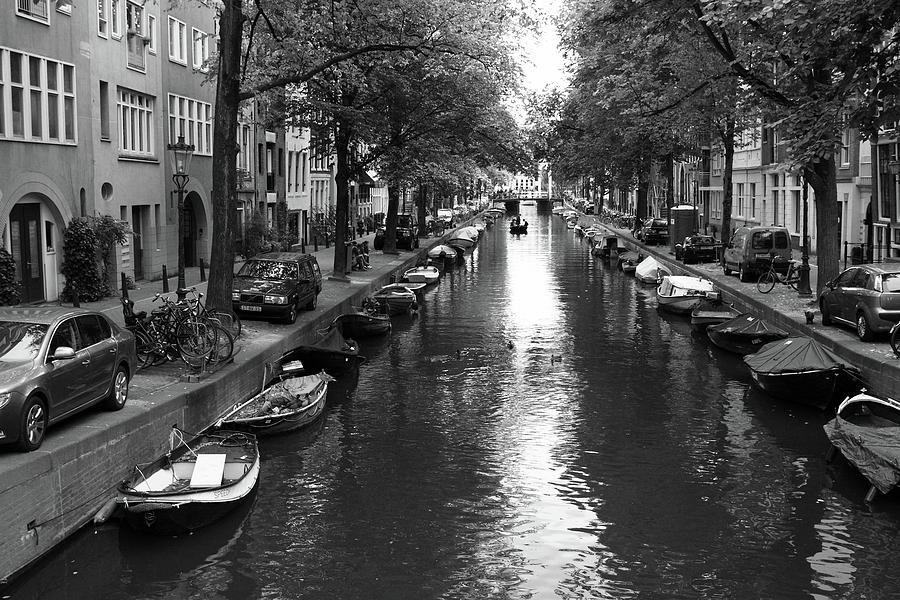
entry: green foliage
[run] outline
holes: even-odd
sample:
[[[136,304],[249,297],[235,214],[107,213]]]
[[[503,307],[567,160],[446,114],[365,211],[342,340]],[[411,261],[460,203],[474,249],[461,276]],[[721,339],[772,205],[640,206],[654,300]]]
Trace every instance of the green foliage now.
[[[21,298],[21,283],[16,279],[15,272],[16,265],[12,256],[5,248],[0,248],[0,305],[6,306],[18,304]]]
[[[64,232],[64,260],[61,269],[66,278],[66,284],[60,296],[63,301],[71,302],[74,298],[73,286],[77,286],[79,299],[83,301],[97,301],[111,294],[115,286],[111,280],[115,245],[125,244],[131,231],[127,223],[116,219],[108,215],[94,217],[74,217]]]
[[[60,299],[67,302],[72,302],[76,289],[80,300],[87,301],[97,301],[108,295],[109,287],[102,277],[98,265],[97,255],[98,247],[98,239],[90,218],[84,217],[76,217],[71,220],[64,233],[63,249],[65,258],[60,269],[66,278],[65,287],[60,295]]]

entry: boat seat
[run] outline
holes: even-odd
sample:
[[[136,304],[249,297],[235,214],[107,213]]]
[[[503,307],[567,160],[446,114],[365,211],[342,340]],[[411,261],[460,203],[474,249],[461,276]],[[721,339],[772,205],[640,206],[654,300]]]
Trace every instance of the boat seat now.
[[[191,488],[200,488],[217,487],[222,484],[226,461],[226,454],[198,454],[196,460],[190,483]]]

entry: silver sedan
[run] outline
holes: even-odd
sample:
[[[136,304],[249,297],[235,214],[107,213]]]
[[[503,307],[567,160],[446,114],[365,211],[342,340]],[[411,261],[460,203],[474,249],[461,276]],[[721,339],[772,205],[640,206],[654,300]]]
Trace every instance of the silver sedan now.
[[[135,370],[136,360],[134,336],[128,331],[120,328],[101,313],[83,309],[57,307],[12,308],[3,306],[0,310],[0,444],[14,444],[21,451],[35,450],[42,444],[48,426],[100,402],[108,410],[121,410],[127,399],[130,379]]]

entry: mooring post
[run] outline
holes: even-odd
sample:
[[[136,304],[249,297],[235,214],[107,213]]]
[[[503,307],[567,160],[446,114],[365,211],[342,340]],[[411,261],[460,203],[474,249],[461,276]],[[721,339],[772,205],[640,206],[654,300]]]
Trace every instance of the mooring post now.
[[[199,262],[200,278],[200,282],[205,282],[206,280],[205,270],[205,266],[203,257],[200,257]]]
[[[121,274],[121,292],[122,298],[127,300],[129,297],[128,292],[127,281],[127,277],[124,271]]]
[[[165,264],[162,267],[162,289],[163,293],[169,293],[168,277],[167,272],[167,268]]]

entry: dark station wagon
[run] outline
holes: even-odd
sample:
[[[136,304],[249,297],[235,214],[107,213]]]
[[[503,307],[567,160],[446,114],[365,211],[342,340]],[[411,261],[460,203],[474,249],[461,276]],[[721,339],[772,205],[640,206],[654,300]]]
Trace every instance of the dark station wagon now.
[[[322,278],[320,269],[315,256],[294,252],[270,252],[255,256],[247,260],[234,277],[232,296],[233,310],[244,318],[268,318],[281,319],[289,323],[295,323],[299,307],[312,310],[317,306],[317,297],[322,288]]]
[[[676,260],[680,260],[687,264],[691,263],[712,262],[718,260],[718,251],[721,246],[714,237],[707,235],[700,235],[696,234],[685,238],[682,244],[677,244],[675,250]]]
[[[640,233],[640,239],[646,244],[665,244],[668,240],[668,223],[666,219],[660,219],[654,218],[645,223]]]

